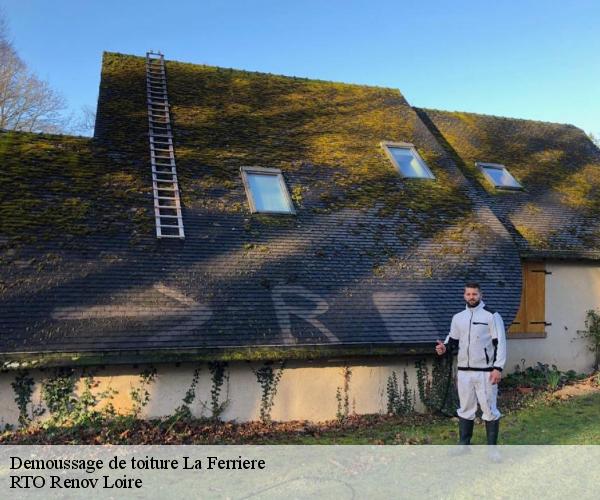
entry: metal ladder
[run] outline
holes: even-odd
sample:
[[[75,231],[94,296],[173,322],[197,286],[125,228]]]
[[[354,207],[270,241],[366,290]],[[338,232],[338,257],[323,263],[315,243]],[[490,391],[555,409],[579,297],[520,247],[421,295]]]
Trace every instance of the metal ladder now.
[[[164,55],[159,52],[146,52],[146,73],[149,128],[149,137],[156,231],[157,238],[185,238],[183,224],[173,144],[173,139],[170,121],[164,61]]]

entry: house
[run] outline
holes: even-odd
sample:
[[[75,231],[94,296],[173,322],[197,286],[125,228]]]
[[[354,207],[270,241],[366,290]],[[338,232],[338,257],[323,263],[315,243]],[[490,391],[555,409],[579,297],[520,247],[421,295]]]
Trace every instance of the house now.
[[[479,195],[509,230],[519,250],[523,268],[523,291],[519,311],[508,331],[509,365],[522,364],[529,366],[538,361],[556,365],[563,370],[590,371],[593,356],[576,332],[585,329],[586,311],[600,307],[600,151],[581,130],[574,126],[456,112],[418,109],[419,115],[478,190]],[[510,185],[498,187],[489,175],[490,171],[492,176],[501,174]]]
[[[445,338],[451,316],[463,307],[462,292],[465,281],[480,281],[489,305],[500,311],[510,332],[509,363],[557,360],[567,370],[571,353],[577,353],[576,369],[592,368],[580,341],[563,356],[566,336],[560,328],[581,328],[585,308],[600,305],[599,229],[593,215],[600,162],[598,150],[574,127],[414,109],[397,90],[251,72],[170,61],[165,62],[167,95],[161,92],[161,58],[104,53],[94,139],[0,132],[3,188],[0,212],[0,301],[1,419],[13,424],[19,416],[11,386],[19,370],[27,369],[35,388],[31,403],[39,401],[42,385],[60,366],[95,375],[101,390],[112,389],[116,408],[131,406],[131,392],[147,390],[151,398],[142,413],[150,417],[171,414],[193,388],[195,415],[219,408],[222,418],[246,420],[259,417],[263,400],[277,390],[270,413],[275,420],[333,418],[340,409],[366,413],[386,411],[386,385],[392,374],[406,372],[412,388],[417,386],[416,360],[431,359],[435,340]],[[508,194],[490,187],[472,162],[504,164],[526,189]],[[545,282],[543,315],[522,297],[539,296],[539,284]],[[515,139],[510,148],[491,133],[497,131]],[[573,176],[575,188],[566,185],[554,193],[554,184]],[[552,272],[530,280],[528,271]],[[566,230],[552,231],[558,216]],[[170,153],[175,153],[176,178],[172,173]]]

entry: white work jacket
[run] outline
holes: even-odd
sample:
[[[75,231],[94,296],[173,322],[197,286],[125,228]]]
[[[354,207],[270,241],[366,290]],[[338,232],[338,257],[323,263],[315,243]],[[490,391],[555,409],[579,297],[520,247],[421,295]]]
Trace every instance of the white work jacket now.
[[[444,342],[450,355],[458,351],[458,370],[490,371],[496,369],[502,371],[506,361],[506,338],[503,320],[499,313],[488,308],[482,300],[477,306],[472,308],[467,305],[464,310],[454,315],[452,319],[450,331]]]

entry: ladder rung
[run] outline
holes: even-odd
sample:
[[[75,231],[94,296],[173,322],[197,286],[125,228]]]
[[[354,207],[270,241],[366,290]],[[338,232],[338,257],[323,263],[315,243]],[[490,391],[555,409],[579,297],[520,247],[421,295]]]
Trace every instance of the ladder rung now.
[[[159,216],[155,215],[155,220],[157,220],[157,224],[161,226],[165,226],[173,228],[174,227],[182,226],[181,222],[182,218],[181,216]],[[164,221],[159,219],[165,219]],[[175,222],[173,223],[170,222]]]
[[[177,182],[176,178],[175,180],[172,180],[160,179],[153,177],[153,182],[158,183],[160,183],[174,185],[173,190],[177,189],[176,188]]]
[[[166,207],[166,208],[176,212],[178,214],[176,215],[163,214],[159,211],[165,209],[156,208],[155,206],[155,218],[159,218],[176,219],[174,218],[180,219],[182,218],[181,214],[178,213],[180,209],[173,207]]]

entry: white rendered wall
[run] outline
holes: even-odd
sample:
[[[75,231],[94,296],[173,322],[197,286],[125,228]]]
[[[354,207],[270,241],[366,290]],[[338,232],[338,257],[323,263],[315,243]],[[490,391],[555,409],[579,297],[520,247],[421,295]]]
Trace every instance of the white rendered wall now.
[[[345,362],[337,360],[330,362],[291,361],[287,363],[280,381],[271,414],[272,419],[280,421],[301,420],[323,421],[336,418],[338,407],[336,392],[338,388],[343,391]],[[373,413],[385,413],[387,408],[386,383],[393,370],[396,374],[401,388],[404,369],[408,373],[411,390],[418,388],[414,358],[387,357],[379,359],[350,360],[352,372],[349,387],[350,413],[364,414]],[[221,400],[228,399],[229,403],[221,417],[225,420],[249,421],[259,419],[261,390],[252,368],[258,369],[263,363],[234,362],[228,366],[229,382],[223,385]],[[191,364],[176,365],[157,365],[157,379],[148,388],[151,395],[149,403],[142,412],[143,417],[161,417],[171,415],[182,401],[191,383],[195,365]],[[130,388],[139,386],[141,367],[109,366],[96,374],[95,379],[101,383],[93,392],[105,391],[108,387],[118,392],[111,402],[119,412],[127,412],[131,407]],[[17,372],[0,373],[0,426],[17,423],[18,413],[11,384]],[[212,382],[207,364],[203,362],[196,391],[197,396],[190,408],[195,416],[210,416],[209,403]],[[54,373],[53,368],[42,371],[33,369],[30,373],[36,383],[32,400],[35,405],[41,404],[40,381]],[[419,403],[416,409],[423,410]]]
[[[593,369],[594,356],[587,348],[586,342],[577,337],[577,330],[584,330],[585,312],[590,309],[600,310],[600,264],[586,263],[546,262],[546,270],[553,274],[546,275],[545,287],[546,319],[552,325],[546,327],[546,337],[526,339],[510,338],[508,342],[508,356],[506,365],[507,371],[514,371],[515,364],[521,365],[524,359],[524,366],[534,366],[539,362],[556,365],[562,371],[572,370],[587,373]]]

